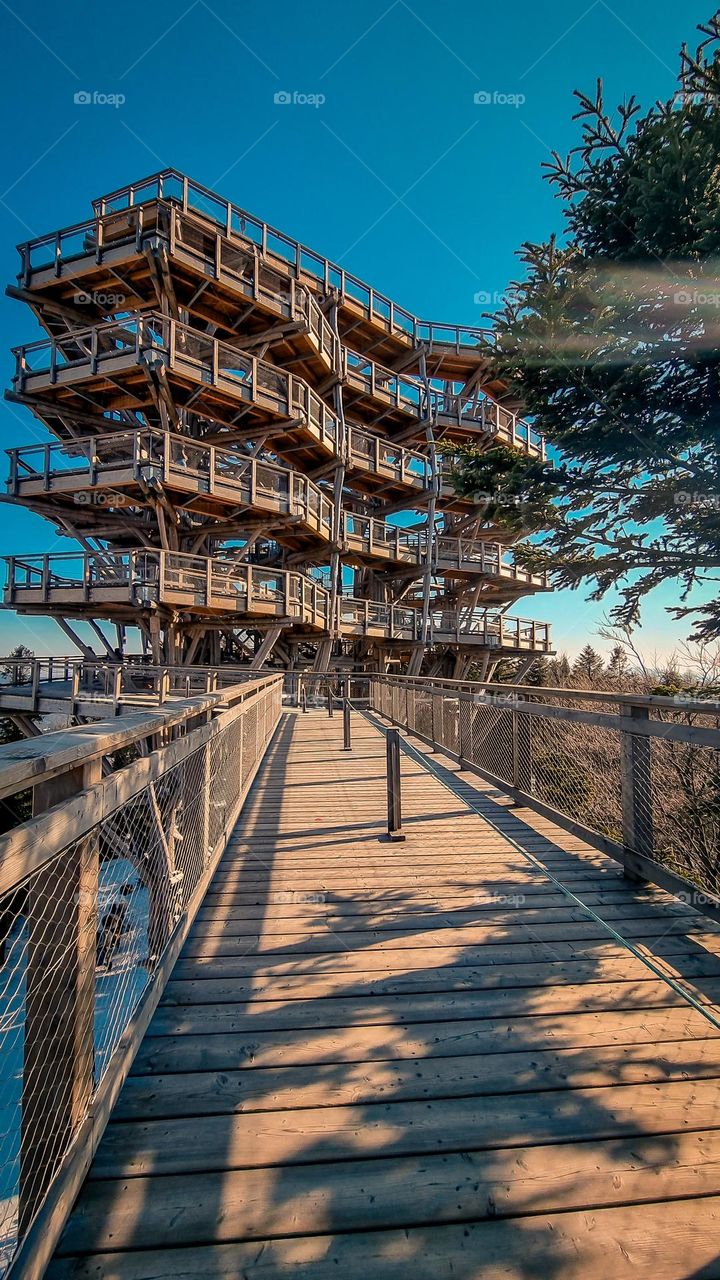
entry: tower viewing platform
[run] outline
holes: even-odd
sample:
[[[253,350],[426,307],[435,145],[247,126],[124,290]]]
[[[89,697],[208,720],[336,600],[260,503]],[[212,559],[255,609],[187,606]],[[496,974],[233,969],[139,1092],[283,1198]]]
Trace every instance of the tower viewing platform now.
[[[349,669],[465,676],[473,662],[487,679],[502,656],[519,659],[519,677],[537,655],[552,652],[548,624],[506,614],[522,597],[550,589],[547,578],[516,566],[507,532],[487,518],[490,496],[467,499],[456,492],[453,477],[458,448],[485,450],[497,444],[542,458],[543,440],[520,413],[498,371],[492,330],[423,322],[336,265],[175,171],[168,170],[99,199],[87,221],[22,244],[19,281],[7,291],[32,309],[45,337],[17,348],[10,400],[27,407],[51,434],[48,444],[11,449],[6,499],[39,513],[76,544],[74,551],[10,557],[4,603],[21,613],[52,615],[86,658],[94,656],[73,624],[88,621],[109,654],[130,652],[129,630],[155,665],[230,664],[321,671],[332,661]]]

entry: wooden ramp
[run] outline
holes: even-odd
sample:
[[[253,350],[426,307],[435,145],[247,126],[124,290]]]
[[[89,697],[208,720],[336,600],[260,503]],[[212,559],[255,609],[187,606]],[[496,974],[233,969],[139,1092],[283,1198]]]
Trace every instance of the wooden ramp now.
[[[313,712],[285,716],[136,1060],[50,1270],[51,1279],[185,1280],[189,1277],[314,1280],[456,1280],[651,1277],[655,1280],[720,1277],[720,1021],[720,929],[664,893],[631,885],[613,863],[438,756],[429,756],[433,771],[403,755],[404,845],[384,842],[384,740],[361,714],[353,714],[353,751],[342,752],[342,717]]]

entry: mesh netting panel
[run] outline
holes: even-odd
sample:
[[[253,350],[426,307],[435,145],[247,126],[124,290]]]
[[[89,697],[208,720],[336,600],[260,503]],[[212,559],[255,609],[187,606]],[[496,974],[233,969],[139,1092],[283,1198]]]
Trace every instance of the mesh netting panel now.
[[[619,734],[615,730],[593,725],[563,721],[559,719],[535,715],[518,717],[519,721],[529,720],[528,742],[520,744],[520,759],[525,761],[529,750],[531,766],[532,793],[545,802],[583,824],[618,841],[622,840],[621,764]]]
[[[513,784],[514,780],[513,759],[513,717],[511,711],[487,705],[479,705],[471,707],[470,751],[466,758],[484,770]]]
[[[720,752],[711,747],[653,737],[650,743],[651,791],[648,802],[651,810],[653,843],[658,855],[675,870],[715,893],[720,889]]]
[[[0,1273],[10,1261],[17,1242],[37,1210],[74,1133],[87,1115],[89,1103],[213,855],[221,852],[248,780],[276,725],[281,703],[280,683],[237,714],[229,713],[227,724],[206,742],[167,769],[162,772],[81,837],[65,847],[0,901]]]
[[[459,708],[458,699],[450,696],[442,698],[441,714],[436,716],[435,724],[436,732],[440,732],[441,736],[439,740],[450,752],[458,754],[460,747],[459,722]]]

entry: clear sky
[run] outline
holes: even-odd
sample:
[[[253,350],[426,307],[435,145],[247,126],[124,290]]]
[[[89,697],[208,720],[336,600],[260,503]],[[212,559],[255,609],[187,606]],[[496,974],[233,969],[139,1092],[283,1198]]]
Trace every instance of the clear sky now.
[[[572,89],[591,89],[600,74],[612,104],[634,92],[645,105],[675,89],[678,49],[712,8],[663,0],[536,3],[520,0],[498,5],[475,0],[315,0],[262,3],[258,0],[125,0],[121,7],[66,0],[61,9],[49,0],[1,0],[5,162],[0,195],[0,257],[6,282],[17,274],[15,243],[88,217],[92,198],[164,167],[176,167],[332,258],[423,318],[476,324],[487,307],[476,295],[500,295],[515,272],[514,252],[524,240],[539,240],[561,227],[560,210],[539,168],[552,148],[565,153],[577,140]],[[556,646],[573,654],[594,634],[610,602],[589,606],[578,592],[523,599],[512,612],[553,621]],[[0,553],[73,549],[38,517],[6,505],[0,507]],[[69,645],[53,623],[19,618],[0,613],[0,650],[22,641],[40,652],[66,652]],[[670,584],[650,599],[641,638],[647,652],[667,653],[686,631],[663,612],[677,595]],[[41,336],[27,308],[3,297],[0,303],[0,347],[8,386],[12,370],[9,346]],[[27,412],[1,405],[4,448],[45,438]],[[75,101],[90,94],[123,103]]]

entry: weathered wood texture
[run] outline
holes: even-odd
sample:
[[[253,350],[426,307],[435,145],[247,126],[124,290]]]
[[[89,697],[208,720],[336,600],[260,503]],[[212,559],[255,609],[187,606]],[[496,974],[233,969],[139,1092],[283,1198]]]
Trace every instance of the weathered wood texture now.
[[[352,716],[352,751],[343,751],[343,719],[319,712],[294,715],[270,752],[149,1029],[53,1263],[50,1279],[254,1277],[486,1280],[502,1277],[720,1277],[720,1031],[666,977],[680,982],[714,1019],[720,992],[720,929],[664,893],[624,880],[610,860],[435,755],[439,778],[402,755],[404,845],[386,841],[385,745],[381,734],[357,713]],[[484,817],[462,803],[469,793]]]

